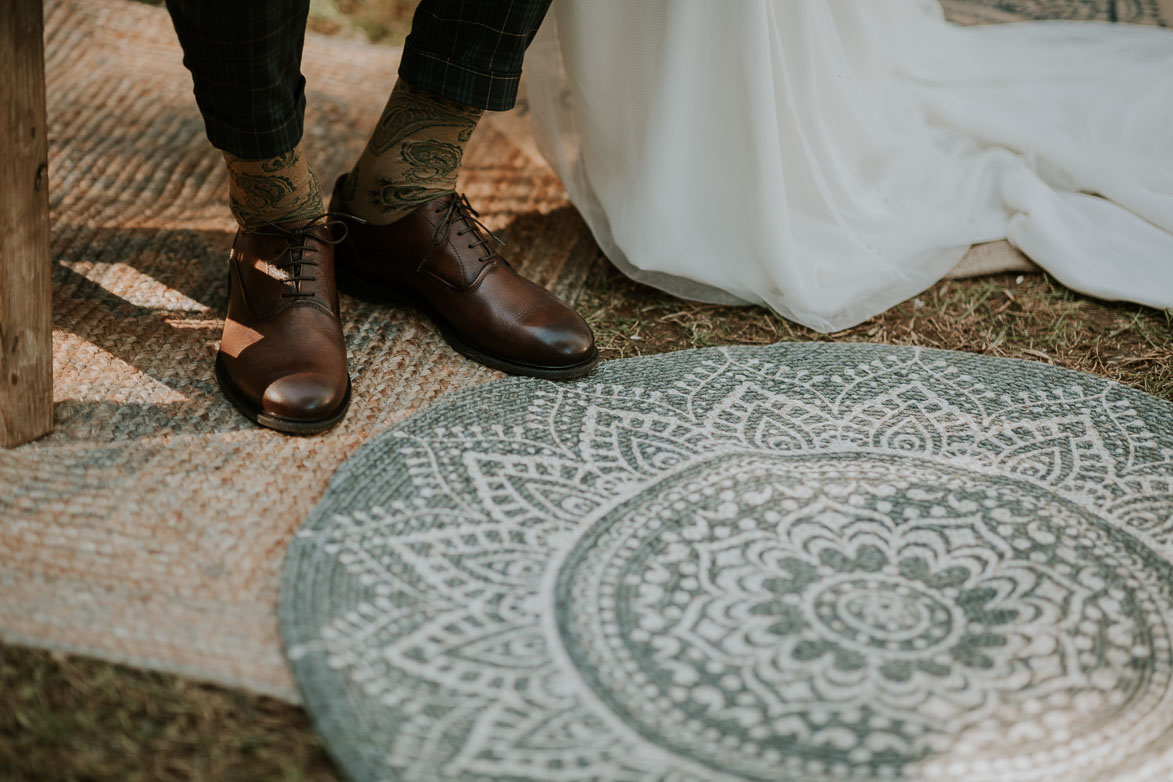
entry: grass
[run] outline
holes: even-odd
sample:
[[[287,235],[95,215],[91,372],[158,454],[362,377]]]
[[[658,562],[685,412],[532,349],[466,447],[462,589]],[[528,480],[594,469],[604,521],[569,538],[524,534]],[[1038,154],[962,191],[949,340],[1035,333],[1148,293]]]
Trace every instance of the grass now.
[[[342,779],[317,739],[303,710],[275,700],[103,662],[10,646],[0,646],[0,780],[7,782],[243,782],[335,782]]]
[[[629,280],[608,264],[596,264],[578,306],[597,333],[602,353],[610,359],[688,348],[735,344],[765,344],[788,340],[865,342],[922,346],[1034,360],[1101,375],[1173,402],[1173,311],[1160,311],[1130,304],[1102,302],[1070,291],[1044,274],[998,275],[971,279],[942,281],[924,293],[858,326],[830,335],[814,332],[758,307],[736,308],[685,302]]]

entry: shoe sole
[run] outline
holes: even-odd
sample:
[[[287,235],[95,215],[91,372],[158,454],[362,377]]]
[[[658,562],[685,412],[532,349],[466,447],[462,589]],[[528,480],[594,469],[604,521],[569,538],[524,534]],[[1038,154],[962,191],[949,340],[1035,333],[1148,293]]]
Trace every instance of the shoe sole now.
[[[267,413],[245,397],[231,380],[219,354],[215,362],[215,373],[217,381],[224,395],[237,410],[252,422],[264,427],[287,434],[306,435],[316,434],[329,430],[342,420],[348,409],[351,398],[351,384],[348,376],[345,396],[337,412],[325,418],[308,420],[288,418]]]
[[[335,268],[335,276],[339,291],[358,299],[375,303],[408,306],[425,315],[437,329],[444,340],[457,352],[485,366],[512,374],[551,380],[568,380],[580,378],[590,373],[600,361],[597,347],[587,360],[573,365],[561,366],[538,365],[521,362],[481,350],[465,342],[431,306],[416,296],[391,291],[382,285],[344,270]]]

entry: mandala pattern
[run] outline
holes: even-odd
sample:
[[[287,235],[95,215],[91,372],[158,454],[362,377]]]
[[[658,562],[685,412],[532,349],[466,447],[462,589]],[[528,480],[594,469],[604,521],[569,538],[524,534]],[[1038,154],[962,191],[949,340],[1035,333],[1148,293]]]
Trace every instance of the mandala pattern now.
[[[289,551],[280,615],[295,675],[328,743],[353,778],[365,780],[522,780],[699,782],[703,780],[1167,780],[1173,768],[1173,405],[1100,379],[1031,363],[909,348],[827,344],[693,351],[608,364],[587,381],[564,385],[515,378],[454,395],[373,440],[345,466]]]

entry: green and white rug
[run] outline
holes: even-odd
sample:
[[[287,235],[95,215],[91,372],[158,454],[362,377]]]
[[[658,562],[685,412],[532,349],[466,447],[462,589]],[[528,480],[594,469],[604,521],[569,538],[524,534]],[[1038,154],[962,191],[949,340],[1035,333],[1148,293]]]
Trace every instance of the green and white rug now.
[[[453,394],[374,439],[344,465],[292,546],[285,567],[280,619],[295,677],[330,749],[355,780],[729,781],[1018,780],[1169,780],[1173,767],[1173,405],[1099,378],[1026,362],[938,351],[845,344],[783,344],[769,347],[700,350],[608,363],[587,380],[566,385],[515,378]]]

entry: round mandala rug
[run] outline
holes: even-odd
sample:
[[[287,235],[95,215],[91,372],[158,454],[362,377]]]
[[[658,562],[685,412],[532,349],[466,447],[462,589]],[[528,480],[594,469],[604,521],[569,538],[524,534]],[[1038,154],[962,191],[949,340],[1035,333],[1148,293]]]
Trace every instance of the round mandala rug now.
[[[293,671],[327,745],[354,780],[605,782],[964,780],[1169,780],[1173,768],[1173,405],[1099,378],[1026,362],[920,349],[846,344],[785,344],[762,348],[710,349],[608,363],[589,379],[567,385],[513,378],[452,395],[372,440],[345,464],[288,552],[279,615]]]

